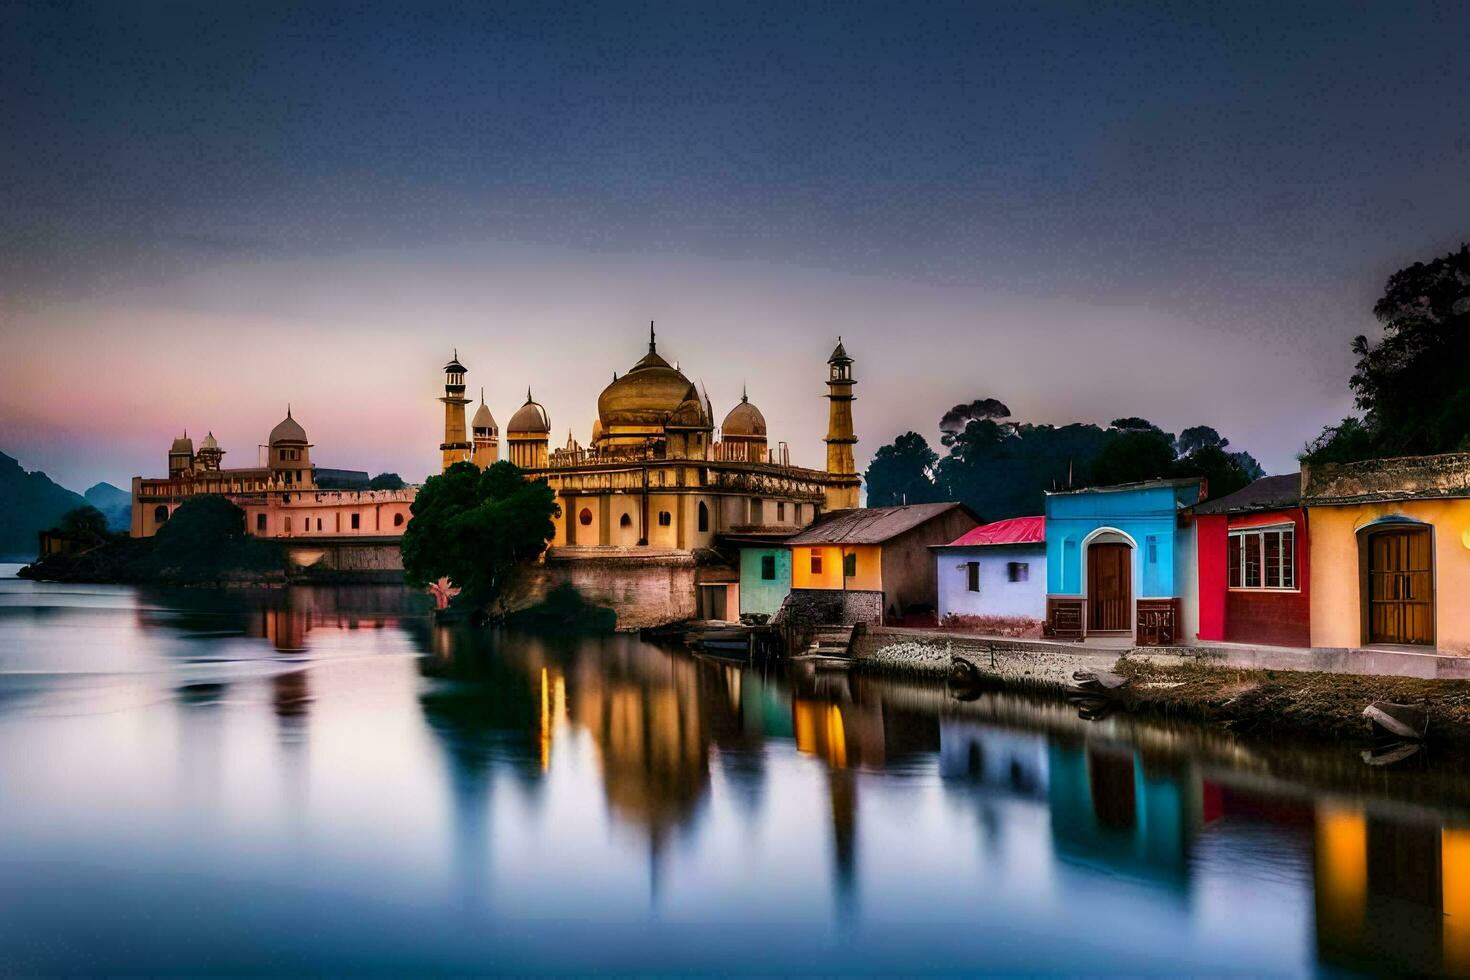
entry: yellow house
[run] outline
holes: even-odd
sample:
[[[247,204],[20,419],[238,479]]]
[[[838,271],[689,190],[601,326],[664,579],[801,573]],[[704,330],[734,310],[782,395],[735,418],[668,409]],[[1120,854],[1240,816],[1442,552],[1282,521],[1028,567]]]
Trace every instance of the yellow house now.
[[[1368,646],[1408,647],[1470,657],[1470,517],[1470,453],[1302,466],[1302,496],[1310,532],[1311,570],[1311,640],[1314,647],[1349,648]]]
[[[854,622],[877,622],[919,611],[933,611],[937,601],[936,568],[929,551],[930,545],[945,544],[979,524],[977,517],[963,504],[952,502],[884,508],[856,508],[834,512],[787,540],[791,553],[793,591],[842,594],[847,618]]]

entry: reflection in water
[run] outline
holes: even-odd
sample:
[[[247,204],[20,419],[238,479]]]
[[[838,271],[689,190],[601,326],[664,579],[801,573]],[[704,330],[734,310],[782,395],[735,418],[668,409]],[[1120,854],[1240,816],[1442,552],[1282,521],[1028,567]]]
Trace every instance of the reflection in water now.
[[[1121,715],[1089,724],[1064,703],[993,693],[958,701],[940,685],[703,659],[624,638],[543,639],[432,625],[416,598],[390,590],[287,590],[273,593],[63,592],[0,583],[0,909],[0,961],[23,972],[229,970],[233,972],[639,970],[974,970],[981,949],[988,969],[1078,972],[1306,972],[1315,968],[1420,973],[1470,972],[1470,780],[1431,751],[1408,771],[1365,767],[1356,747],[1292,752]]]

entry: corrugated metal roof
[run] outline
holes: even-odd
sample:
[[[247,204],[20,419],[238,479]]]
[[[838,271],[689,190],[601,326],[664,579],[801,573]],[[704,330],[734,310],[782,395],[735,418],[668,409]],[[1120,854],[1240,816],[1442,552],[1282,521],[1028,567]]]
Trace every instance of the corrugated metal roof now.
[[[879,544],[892,539],[956,508],[967,510],[959,501],[883,508],[859,508],[833,512],[820,521],[790,539],[787,543],[796,546],[818,544]]]
[[[1195,515],[1239,513],[1252,511],[1281,509],[1299,506],[1301,501],[1301,474],[1297,473],[1262,478],[1235,492],[1220,498],[1203,502],[1190,509]]]
[[[1036,544],[1045,543],[1045,518],[1041,516],[1029,516],[1003,520],[975,528],[946,545],[935,547],[961,547]]]

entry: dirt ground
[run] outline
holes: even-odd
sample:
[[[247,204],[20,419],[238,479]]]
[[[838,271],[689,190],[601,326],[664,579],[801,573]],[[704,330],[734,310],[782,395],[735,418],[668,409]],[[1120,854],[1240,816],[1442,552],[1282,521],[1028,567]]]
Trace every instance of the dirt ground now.
[[[1470,748],[1470,682],[1288,671],[1249,670],[1196,664],[1163,665],[1122,657],[1113,669],[1133,679],[1130,696],[1132,709],[1181,718],[1192,718],[1216,723],[1238,733],[1265,736],[1284,734],[1330,739],[1361,738],[1366,728],[1361,711],[1375,699],[1402,703],[1429,702],[1429,738],[1436,743]]]

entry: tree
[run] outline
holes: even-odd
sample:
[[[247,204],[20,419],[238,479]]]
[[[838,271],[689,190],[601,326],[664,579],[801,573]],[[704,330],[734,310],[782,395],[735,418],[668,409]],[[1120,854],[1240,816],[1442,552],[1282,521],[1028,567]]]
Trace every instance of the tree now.
[[[445,577],[462,589],[461,601],[477,605],[494,597],[508,572],[517,564],[535,559],[555,534],[554,517],[561,512],[545,480],[527,480],[519,468],[502,460],[482,471],[471,462],[456,463],[440,476],[431,476],[420,489],[412,506],[412,518],[401,541],[407,581],[421,586]]]
[[[283,569],[283,556],[277,543],[247,536],[244,511],[225,497],[214,493],[190,498],[180,505],[152,539],[146,552],[130,565],[129,575],[135,579],[204,582]]]
[[[1173,475],[1176,458],[1172,439],[1165,433],[1151,426],[1147,428],[1130,427],[1112,433],[1090,468],[1090,484],[1104,486],[1169,477]]]
[[[1232,455],[1227,453],[1218,445],[1207,445],[1199,448],[1189,455],[1181,458],[1174,464],[1173,475],[1180,477],[1204,477],[1208,498],[1219,498],[1243,488],[1259,477],[1251,474]],[[1256,470],[1261,469],[1257,463]]]
[[[932,475],[933,469],[939,458],[921,435],[910,431],[896,438],[893,443],[879,448],[875,453],[865,474],[868,507],[893,506],[904,503],[921,503],[934,501],[938,498]]]
[[[1303,458],[1312,462],[1346,461],[1374,456],[1418,455],[1470,450],[1470,313],[1470,244],[1425,264],[1418,262],[1391,275],[1373,311],[1384,330],[1376,344],[1361,334],[1352,341],[1351,349],[1358,359],[1349,383],[1362,416],[1330,427],[1305,448]]]
[[[369,490],[400,490],[405,488],[405,484],[401,477],[395,472],[385,472],[371,478],[369,485]]]
[[[1200,425],[1186,428],[1179,435],[1176,441],[1176,450],[1181,457],[1190,455],[1200,449],[1208,447],[1217,447],[1223,450],[1229,444],[1229,440],[1221,437],[1217,430],[1209,426]]]
[[[80,542],[101,543],[109,538],[109,531],[106,517],[95,507],[88,505],[67,511],[61,518],[56,530],[66,537]]]
[[[1011,413],[1008,407],[997,399],[987,397],[956,405],[943,415],[939,423],[943,445],[950,446],[968,427],[971,423],[979,421],[990,421],[1009,418]]]

